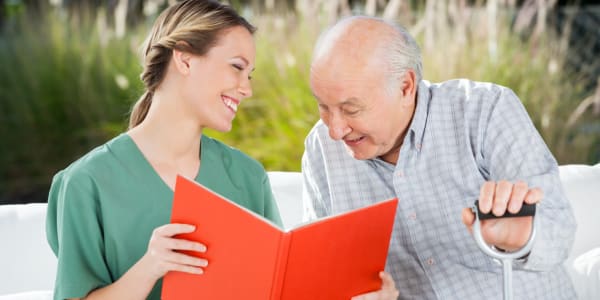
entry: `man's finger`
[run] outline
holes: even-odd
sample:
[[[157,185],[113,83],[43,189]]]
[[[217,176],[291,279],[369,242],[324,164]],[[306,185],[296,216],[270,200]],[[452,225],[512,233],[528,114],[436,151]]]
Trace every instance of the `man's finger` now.
[[[475,216],[471,209],[472,208],[464,208],[462,211],[462,221],[470,232],[472,233],[472,226],[475,220]]]
[[[522,204],[528,191],[528,184],[523,181],[517,181],[513,186],[511,196],[508,204],[508,208],[507,208],[510,213],[515,213],[519,212],[522,206]]]
[[[525,203],[530,204],[534,204],[538,203],[542,200],[543,196],[543,193],[541,189],[539,188],[532,188],[534,189],[530,189],[525,197]]]
[[[506,212],[507,206],[512,190],[513,186],[511,182],[505,180],[501,180],[496,184],[496,188],[493,202],[493,206],[492,211],[495,216],[502,216]]]
[[[382,270],[379,274],[379,276],[382,280],[382,290],[395,290],[395,283],[391,275],[383,271]]]
[[[492,207],[495,190],[495,182],[491,181],[486,181],[482,186],[480,190],[479,201],[479,207],[480,211],[484,213],[488,213],[491,211]]]

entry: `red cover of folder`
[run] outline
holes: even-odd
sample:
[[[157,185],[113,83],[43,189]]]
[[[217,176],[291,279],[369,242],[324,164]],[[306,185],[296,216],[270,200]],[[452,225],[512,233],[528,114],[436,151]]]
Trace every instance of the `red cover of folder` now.
[[[200,184],[178,175],[174,195],[171,222],[196,225],[196,231],[176,237],[201,242],[208,246],[206,253],[190,252],[184,253],[208,259],[209,263],[201,275],[178,272],[168,272],[163,279],[162,300],[208,299],[248,299],[252,300],[279,299],[289,300],[300,299],[348,299],[356,295],[379,289],[381,284],[377,273],[384,269],[398,200],[392,199],[337,215],[317,220],[286,231],[282,230],[264,218],[215,193]]]

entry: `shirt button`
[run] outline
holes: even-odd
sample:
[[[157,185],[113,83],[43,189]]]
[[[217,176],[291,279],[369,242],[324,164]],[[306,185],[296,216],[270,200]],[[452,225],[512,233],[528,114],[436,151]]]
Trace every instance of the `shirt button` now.
[[[431,266],[435,264],[435,262],[433,258],[428,258],[430,259],[426,259],[428,260],[426,261],[429,266]]]
[[[415,147],[417,150],[421,150],[422,146],[422,144],[418,143],[416,145],[415,143]]]
[[[416,213],[411,213],[410,215],[409,213],[409,218],[412,220],[416,220]]]
[[[397,174],[398,177],[403,177],[404,175],[405,174],[401,171],[398,171]]]

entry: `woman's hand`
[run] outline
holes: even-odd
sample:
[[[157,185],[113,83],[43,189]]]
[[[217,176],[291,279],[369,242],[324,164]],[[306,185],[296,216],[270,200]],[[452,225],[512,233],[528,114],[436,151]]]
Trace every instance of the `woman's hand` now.
[[[207,260],[177,252],[177,251],[184,250],[202,252],[206,252],[206,246],[200,243],[172,237],[176,235],[193,232],[196,228],[192,225],[182,224],[166,224],[155,229],[150,239],[147,251],[141,260],[153,278],[157,280],[162,277],[169,271],[177,271],[195,274],[203,274],[203,268],[209,264]]]
[[[178,271],[196,274],[203,274],[203,267],[207,267],[207,260],[177,252],[183,250],[202,252],[206,252],[206,246],[200,243],[194,242],[188,240],[173,238],[175,235],[194,232],[195,226],[184,224],[168,224],[156,228],[153,232],[149,242],[146,254],[120,278],[113,283],[90,292],[85,298],[90,300],[97,299],[146,299],[154,286],[157,280],[161,278],[169,271]]]
[[[382,279],[382,286],[380,290],[374,292],[370,292],[350,298],[353,300],[395,300],[399,297],[399,292],[396,288],[393,278],[387,272],[381,271],[378,276]]]

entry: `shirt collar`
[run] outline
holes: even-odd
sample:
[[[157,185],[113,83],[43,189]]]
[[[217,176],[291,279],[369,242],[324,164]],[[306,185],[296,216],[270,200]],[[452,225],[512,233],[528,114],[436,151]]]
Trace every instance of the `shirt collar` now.
[[[431,96],[430,87],[431,83],[423,79],[418,85],[416,109],[414,114],[413,119],[409,128],[410,141],[413,147],[419,149],[422,142],[429,110],[429,104]]]

